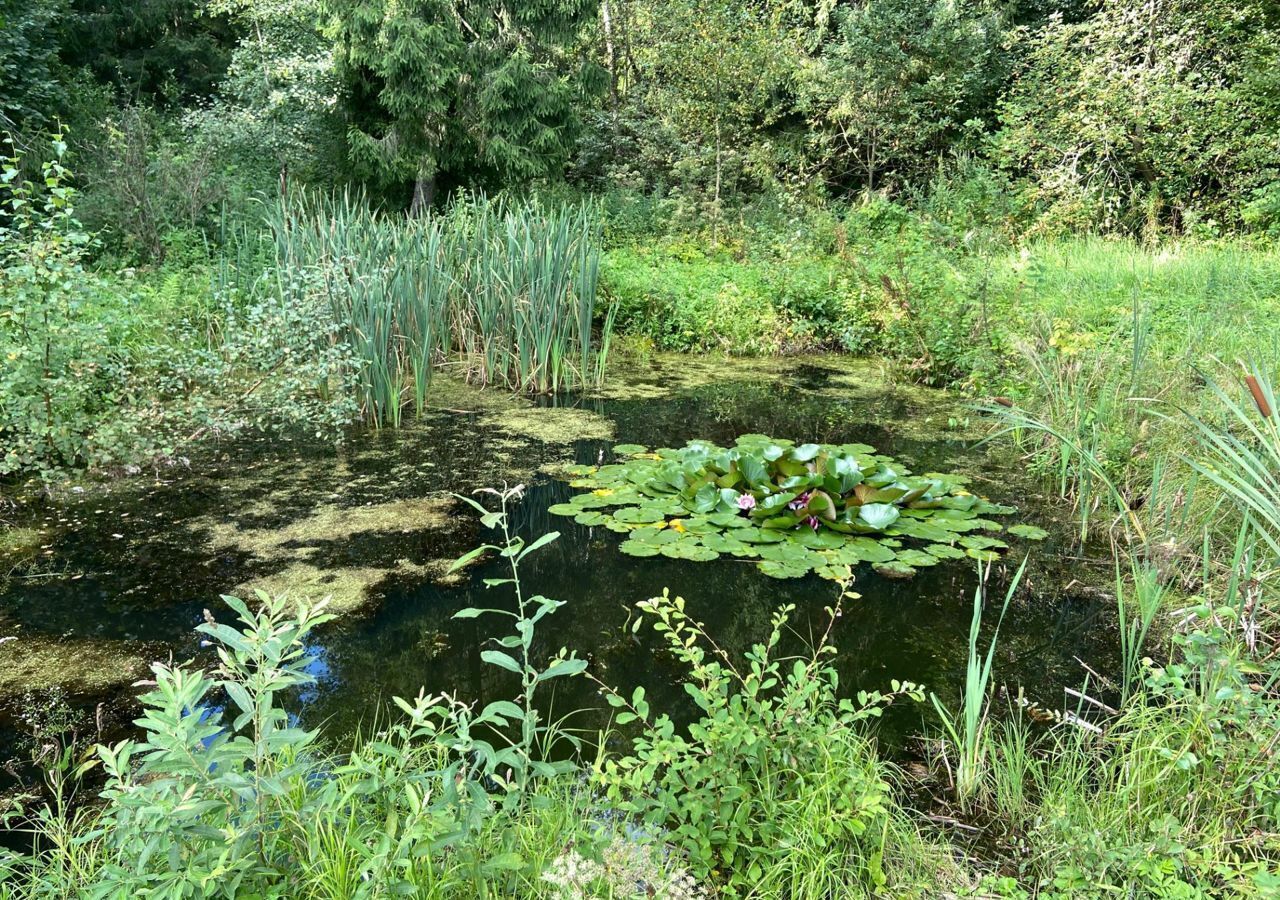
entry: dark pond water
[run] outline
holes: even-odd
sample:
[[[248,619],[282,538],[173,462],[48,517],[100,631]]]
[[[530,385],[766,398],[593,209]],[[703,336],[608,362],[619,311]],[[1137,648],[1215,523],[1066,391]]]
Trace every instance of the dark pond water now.
[[[303,590],[354,589],[365,600],[314,638],[316,686],[294,701],[304,722],[337,737],[371,721],[393,695],[448,691],[481,701],[512,693],[509,678],[478,659],[495,620],[451,620],[459,608],[511,602],[481,582],[502,572],[497,562],[481,563],[454,584],[441,582],[439,560],[457,557],[481,538],[475,517],[446,496],[509,478],[529,483],[512,515],[519,531],[530,538],[557,529],[563,537],[529,559],[521,572],[527,589],[568,603],[539,628],[539,649],[574,648],[610,684],[646,687],[655,709],[688,713],[679,671],[648,628],[633,636],[629,627],[636,602],[671,588],[729,651],[737,654],[767,632],[771,613],[781,603],[795,603],[793,648],[825,624],[822,610],[836,598],[835,586],[816,577],[779,582],[736,560],[699,563],[622,555],[619,534],[548,515],[546,507],[569,498],[572,488],[539,470],[559,462],[595,462],[613,442],[675,447],[694,437],[730,444],[739,433],[762,432],[799,441],[868,443],[918,471],[962,471],[974,475],[972,490],[1021,508],[1014,518],[1050,529],[1049,541],[1018,545],[991,576],[996,597],[1025,549],[1032,553],[1028,575],[1001,632],[994,677],[1048,708],[1062,707],[1063,687],[1083,683],[1082,662],[1103,672],[1114,668],[1115,632],[1094,592],[1079,586],[1107,575],[1089,569],[1073,548],[1059,510],[1039,493],[1014,460],[975,445],[963,411],[931,392],[885,387],[867,365],[835,358],[782,364],[724,364],[689,378],[676,377],[674,367],[697,368],[697,361],[664,359],[637,366],[611,398],[544,403],[561,430],[548,436],[536,428],[541,411],[497,410],[443,408],[408,430],[361,435],[339,449],[305,442],[245,441],[218,448],[186,471],[170,471],[69,495],[34,516],[47,547],[23,576],[2,583],[0,631],[41,649],[40,662],[6,679],[2,742],[15,739],[16,682],[65,683],[75,699],[89,706],[104,700],[125,719],[137,666],[145,660],[199,657],[194,629],[206,607],[221,615],[218,595],[257,581],[303,577]],[[885,688],[892,678],[915,680],[952,701],[963,677],[976,571],[972,561],[945,561],[905,582],[858,570],[857,592],[834,631],[841,684],[847,689]],[[584,709],[572,722],[593,730],[604,721],[600,700],[585,680],[561,680],[546,705],[555,717]],[[891,748],[919,729],[927,709],[903,707],[882,727]],[[435,500],[430,525],[416,505]]]

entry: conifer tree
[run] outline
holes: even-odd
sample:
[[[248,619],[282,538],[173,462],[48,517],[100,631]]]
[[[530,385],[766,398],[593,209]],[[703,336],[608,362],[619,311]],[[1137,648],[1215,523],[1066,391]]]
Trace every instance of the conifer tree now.
[[[413,183],[412,212],[419,212],[431,204],[440,177],[483,184],[512,184],[563,171],[576,130],[580,94],[604,80],[590,75],[599,68],[574,56],[579,31],[596,15],[594,0],[325,0],[338,46],[338,64],[349,115],[349,154],[358,171],[388,184]]]

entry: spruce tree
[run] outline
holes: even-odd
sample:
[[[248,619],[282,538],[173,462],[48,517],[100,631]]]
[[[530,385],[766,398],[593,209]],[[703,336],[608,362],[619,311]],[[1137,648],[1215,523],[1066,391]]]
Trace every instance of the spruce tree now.
[[[574,54],[580,32],[596,13],[593,0],[325,0],[338,48],[338,63],[349,120],[349,153],[359,172],[390,185],[413,183],[412,212],[419,212],[431,204],[440,178],[484,185],[521,183],[564,170],[577,128],[577,110],[582,92],[604,79],[589,77],[597,67]]]

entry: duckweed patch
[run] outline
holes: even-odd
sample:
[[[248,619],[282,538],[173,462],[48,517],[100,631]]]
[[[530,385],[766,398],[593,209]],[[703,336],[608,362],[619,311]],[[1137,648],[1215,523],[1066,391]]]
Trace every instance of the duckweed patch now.
[[[549,508],[550,513],[573,517],[578,524],[604,527],[628,535],[619,549],[630,556],[709,561],[725,556],[754,560],[761,571],[774,578],[797,578],[812,573],[833,580],[845,579],[853,567],[867,562],[884,577],[907,577],[946,558],[969,557],[990,562],[1009,544],[989,533],[1001,532],[1004,526],[987,516],[1003,516],[1017,511],[964,490],[965,476],[934,473],[916,476],[896,461],[865,444],[800,444],[759,434],[741,435],[731,449],[696,440],[679,449],[622,444],[613,448],[621,463],[570,468],[571,486],[591,490]],[[1046,536],[1041,529],[1020,526],[1014,535],[1033,540]]]
[[[37,553],[44,537],[39,529],[27,527],[0,527],[0,569],[19,564]]]
[[[446,573],[454,556],[455,537],[449,534],[456,526],[448,497],[429,497],[350,507],[333,504],[320,505],[311,514],[278,527],[247,528],[225,521],[203,522],[214,550],[246,554],[254,564],[271,570],[238,585],[231,593],[255,588],[314,599],[329,597],[330,611],[346,614],[367,605],[378,585],[393,577],[430,577],[446,583],[459,579],[459,573]],[[415,559],[410,554],[374,564],[343,565],[332,562],[346,547],[385,537],[402,550],[422,542],[409,540],[409,536],[423,537],[427,533],[426,547],[441,543],[439,556]],[[403,535],[403,543],[394,539]],[[369,555],[356,553],[367,560]]]
[[[57,640],[11,632],[4,623],[0,623],[0,696],[8,697],[26,692],[59,686],[76,693],[93,693],[124,686],[146,675],[150,660],[143,655],[144,646],[130,642],[81,638]]]

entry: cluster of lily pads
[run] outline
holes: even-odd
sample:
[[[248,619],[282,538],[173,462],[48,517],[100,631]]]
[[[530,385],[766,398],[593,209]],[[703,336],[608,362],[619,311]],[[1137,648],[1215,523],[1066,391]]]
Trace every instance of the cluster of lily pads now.
[[[965,491],[965,477],[933,473],[917,476],[866,444],[799,444],[758,434],[742,435],[730,449],[697,439],[678,449],[623,444],[612,448],[619,461],[599,466],[573,466],[568,471],[572,486],[589,490],[549,509],[587,526],[603,526],[628,535],[619,549],[633,556],[708,561],[724,556],[755,560],[763,573],[778,578],[799,578],[811,572],[830,579],[846,578],[852,567],[866,562],[887,577],[907,577],[944,559],[968,557],[991,562],[1008,545],[993,532],[1039,541],[1047,533],[1030,525],[1004,526],[990,518],[1016,511]]]

